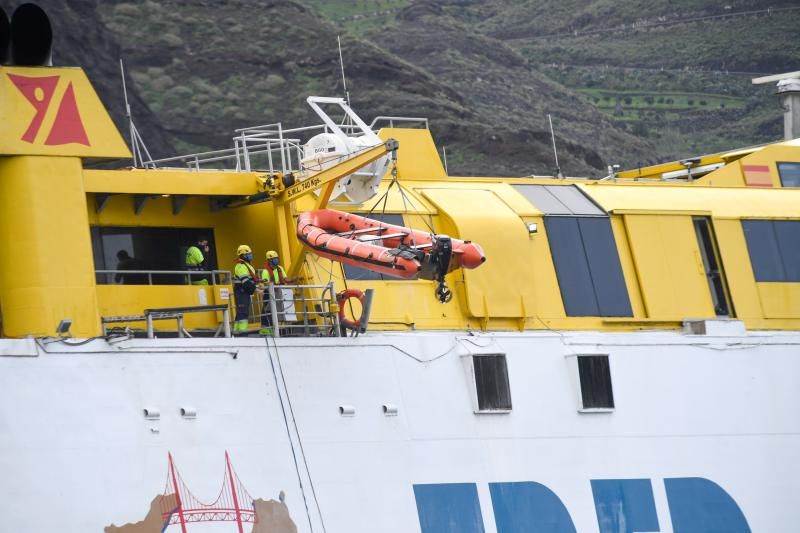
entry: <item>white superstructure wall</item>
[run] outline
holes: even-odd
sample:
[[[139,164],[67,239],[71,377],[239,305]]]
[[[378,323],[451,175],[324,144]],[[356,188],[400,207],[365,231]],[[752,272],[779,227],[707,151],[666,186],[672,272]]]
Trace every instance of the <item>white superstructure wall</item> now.
[[[717,337],[666,332],[617,333],[541,332],[483,334],[441,333],[373,334],[353,339],[188,339],[132,340],[111,347],[101,340],[79,347],[54,344],[5,347],[0,358],[0,502],[9,531],[102,531],[106,526],[143,520],[154,497],[170,493],[169,452],[181,479],[199,501],[214,502],[226,477],[225,452],[242,486],[253,499],[284,499],[298,531],[441,531],[447,519],[461,531],[511,532],[527,525],[530,531],[569,531],[605,533],[626,520],[654,531],[687,531],[689,520],[705,520],[698,531],[714,522],[736,528],[743,518],[751,531],[795,531],[800,520],[796,497],[800,490],[800,410],[794,400],[800,371],[800,335],[753,333]],[[476,413],[476,392],[471,357],[505,353],[513,407],[500,413]],[[577,356],[608,354],[614,409],[582,410]],[[235,522],[186,523],[187,531],[238,531]],[[709,513],[693,519],[693,502],[701,502]],[[175,521],[169,530],[182,530]]]

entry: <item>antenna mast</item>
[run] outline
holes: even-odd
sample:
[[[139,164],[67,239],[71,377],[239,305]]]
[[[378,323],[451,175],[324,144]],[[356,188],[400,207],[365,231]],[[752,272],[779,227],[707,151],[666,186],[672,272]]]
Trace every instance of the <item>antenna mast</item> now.
[[[347,90],[345,74],[343,60],[340,35],[337,35],[338,51],[339,55],[341,72],[345,97],[348,106],[350,106],[350,98],[348,90]]]
[[[552,143],[553,147],[555,164],[555,177],[563,180],[563,175],[559,165],[556,146],[554,133],[551,116],[549,113],[547,114],[551,136]]]
[[[119,60],[126,115],[128,119],[131,150],[133,157],[133,167],[143,167],[145,163],[143,153],[147,158],[148,162],[153,160],[133,121],[130,104],[128,98],[123,61],[121,58]]]

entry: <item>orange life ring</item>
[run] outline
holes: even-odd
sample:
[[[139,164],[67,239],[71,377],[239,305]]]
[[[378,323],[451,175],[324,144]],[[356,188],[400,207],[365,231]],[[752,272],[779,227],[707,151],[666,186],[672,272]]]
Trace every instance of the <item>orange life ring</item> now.
[[[340,325],[346,328],[357,331],[361,331],[361,316],[359,316],[357,320],[353,320],[346,317],[344,305],[349,298],[356,298],[362,306],[362,314],[363,316],[364,302],[364,294],[360,289],[351,288],[337,294],[337,303],[339,307],[338,313]]]

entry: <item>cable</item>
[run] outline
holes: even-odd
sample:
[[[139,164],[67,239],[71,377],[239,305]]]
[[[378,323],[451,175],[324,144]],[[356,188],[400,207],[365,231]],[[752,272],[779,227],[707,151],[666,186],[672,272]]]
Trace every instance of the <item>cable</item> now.
[[[84,345],[96,340],[103,339],[108,339],[104,336],[96,336],[85,339],[81,341],[69,342],[66,337],[50,338],[52,340],[43,344],[47,344],[50,342],[60,342],[66,345],[71,346],[79,346]]]
[[[457,338],[457,340],[461,341],[468,342],[473,345],[480,348],[486,348],[496,343],[496,339],[490,338],[490,342],[487,342],[489,343],[483,345],[476,342],[468,338]]]
[[[285,378],[276,339],[267,335],[266,340],[269,351],[269,339],[272,338],[274,350],[276,355],[279,370],[281,375],[281,379],[289,408],[295,432],[306,472],[320,521],[324,533],[326,533],[326,528],[313,481],[307,460],[292,404]],[[271,352],[270,359],[272,363]],[[275,327],[279,327],[276,323]],[[287,424],[287,432],[288,430],[288,422]]]
[[[384,346],[393,348],[398,351],[402,354],[420,363],[429,363],[440,359],[446,356],[452,352],[455,347],[456,349],[459,345],[458,342],[458,338],[454,338],[453,344],[449,349],[442,353],[433,357],[427,359],[423,359],[392,344],[375,344],[372,346]]]
[[[278,381],[277,374],[269,345],[269,337],[266,337],[266,345],[278,396],[284,421],[296,471],[299,485],[305,508],[308,522],[311,533],[314,532],[307,500],[300,470],[296,455],[294,444],[291,434],[282,395]],[[287,392],[287,401],[288,399],[288,390]],[[277,324],[273,326],[277,328]]]
[[[578,355],[572,348],[570,343],[565,342],[565,337],[563,333],[557,330],[553,330],[544,320],[540,318],[538,314],[534,314],[534,317],[548,330],[553,333],[555,333],[559,336],[561,344],[569,350],[573,355]]]

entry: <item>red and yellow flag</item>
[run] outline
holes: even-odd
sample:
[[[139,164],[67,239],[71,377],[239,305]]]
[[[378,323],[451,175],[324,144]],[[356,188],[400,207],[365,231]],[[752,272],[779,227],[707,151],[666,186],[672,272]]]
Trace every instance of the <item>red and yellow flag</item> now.
[[[746,186],[763,187],[773,187],[773,182],[771,172],[768,165],[743,165],[744,178]]]

